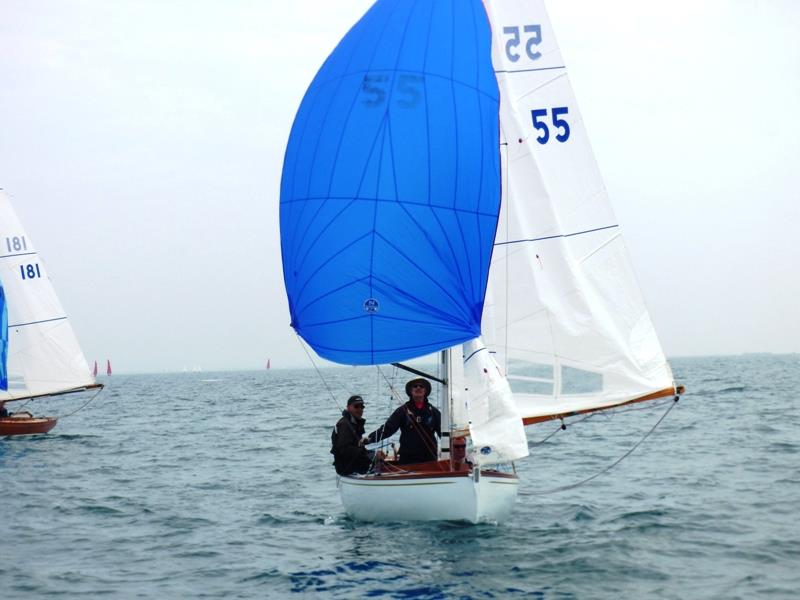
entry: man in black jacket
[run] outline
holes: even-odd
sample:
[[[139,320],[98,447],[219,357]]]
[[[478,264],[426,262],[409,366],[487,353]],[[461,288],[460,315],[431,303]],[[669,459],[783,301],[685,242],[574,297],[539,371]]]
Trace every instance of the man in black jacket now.
[[[334,456],[334,464],[336,471],[339,475],[347,475],[353,473],[366,473],[371,465],[371,458],[365,447],[360,443],[365,431],[365,419],[363,418],[364,402],[361,396],[355,395],[349,398],[347,402],[347,409],[342,412],[342,417],[334,427],[331,438],[332,444],[331,452]]]
[[[399,429],[401,431],[400,438],[399,463],[404,464],[434,461],[438,459],[438,449],[436,436],[441,436],[441,412],[427,401],[431,391],[431,383],[425,379],[420,378],[409,381],[406,385],[406,393],[410,400],[394,411],[383,426],[369,434],[367,441],[373,443],[389,437]]]

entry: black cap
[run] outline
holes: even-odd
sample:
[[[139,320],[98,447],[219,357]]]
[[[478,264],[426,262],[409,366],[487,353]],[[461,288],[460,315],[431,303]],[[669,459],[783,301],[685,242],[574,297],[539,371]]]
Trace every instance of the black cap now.
[[[363,398],[361,396],[357,395],[352,395],[347,401],[347,406],[351,406],[350,405],[355,403],[360,402],[364,404]]]

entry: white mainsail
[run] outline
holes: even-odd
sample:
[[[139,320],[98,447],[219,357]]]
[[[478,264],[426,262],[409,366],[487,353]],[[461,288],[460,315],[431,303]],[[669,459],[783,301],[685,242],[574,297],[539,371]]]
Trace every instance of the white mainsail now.
[[[95,384],[88,365],[32,241],[23,228],[6,194],[0,189],[0,280],[4,289],[8,313],[9,337],[7,368],[8,374],[8,390],[0,390],[0,401],[25,398],[83,389]]]
[[[650,319],[602,181],[548,16],[542,0],[484,0],[493,32],[492,55],[501,94],[500,114],[503,170],[503,198],[491,269],[482,333],[508,377],[522,418],[529,422],[585,410],[608,407],[651,395],[666,395],[674,390],[673,378]]]

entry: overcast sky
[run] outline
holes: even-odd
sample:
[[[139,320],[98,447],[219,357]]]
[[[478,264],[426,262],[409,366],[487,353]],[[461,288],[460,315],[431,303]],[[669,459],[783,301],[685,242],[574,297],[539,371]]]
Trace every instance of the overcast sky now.
[[[278,192],[284,147],[298,103],[319,66],[345,32],[371,4],[370,0],[147,1],[143,0],[0,0],[0,180],[41,255],[89,360],[110,358],[119,372],[261,368],[269,357],[274,367],[310,365],[289,324],[281,273],[278,225]],[[552,0],[548,6],[583,116],[652,316],[668,356],[759,352],[800,352],[800,253],[797,230],[800,214],[800,4],[792,0],[674,0],[666,4],[634,0]]]

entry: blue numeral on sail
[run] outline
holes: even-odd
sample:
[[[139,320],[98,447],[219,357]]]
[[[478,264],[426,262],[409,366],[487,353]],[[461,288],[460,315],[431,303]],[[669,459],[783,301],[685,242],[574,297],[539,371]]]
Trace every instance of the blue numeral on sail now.
[[[525,51],[530,60],[536,60],[541,57],[541,53],[534,50],[534,46],[540,44],[542,40],[541,25],[538,24],[526,25],[522,28],[525,34],[533,34],[526,38]],[[522,57],[519,53],[514,51],[521,42],[520,29],[518,26],[508,26],[503,28],[503,33],[512,36],[506,41],[505,48],[506,55],[510,61],[516,62]]]
[[[570,128],[567,120],[560,116],[568,114],[568,107],[554,107],[552,110],[552,122],[553,126],[560,129],[560,133],[555,135],[555,139],[562,143],[567,141],[570,136]],[[550,130],[546,122],[540,119],[547,116],[548,109],[532,109],[531,114],[534,128],[538,130],[540,134],[537,138],[538,142],[543,145],[547,143],[550,139]]]
[[[21,276],[23,280],[41,277],[40,267],[39,267],[38,263],[36,264],[20,265]]]

